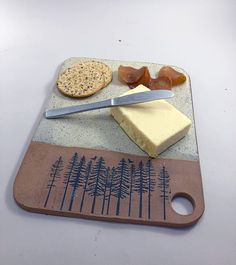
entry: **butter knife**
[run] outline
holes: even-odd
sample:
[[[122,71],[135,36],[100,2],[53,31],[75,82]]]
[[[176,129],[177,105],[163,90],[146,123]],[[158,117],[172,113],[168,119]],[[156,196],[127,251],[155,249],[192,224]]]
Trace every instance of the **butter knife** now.
[[[46,110],[45,115],[46,119],[58,118],[66,115],[83,112],[93,110],[111,107],[121,106],[141,103],[151,101],[170,98],[174,96],[173,92],[169,90],[150,90],[152,91],[147,91],[143,92],[135,93],[129,95],[113,98],[98,102],[79,105],[65,107],[61,108],[57,108]]]

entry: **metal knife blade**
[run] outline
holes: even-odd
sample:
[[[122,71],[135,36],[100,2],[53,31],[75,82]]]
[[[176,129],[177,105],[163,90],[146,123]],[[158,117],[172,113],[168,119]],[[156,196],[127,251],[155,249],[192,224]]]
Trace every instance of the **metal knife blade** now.
[[[47,119],[58,118],[67,115],[82,112],[98,109],[111,107],[128,105],[141,103],[151,101],[170,98],[174,96],[173,92],[169,90],[150,90],[152,91],[147,91],[143,92],[135,93],[128,95],[114,98],[106,100],[93,103],[78,105],[61,108],[50,109],[45,111],[45,116]]]

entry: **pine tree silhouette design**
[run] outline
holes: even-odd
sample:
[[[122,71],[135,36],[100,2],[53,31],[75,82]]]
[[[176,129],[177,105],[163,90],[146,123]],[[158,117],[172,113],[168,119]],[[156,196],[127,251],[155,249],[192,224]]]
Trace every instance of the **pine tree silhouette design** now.
[[[159,179],[159,185],[161,194],[160,197],[162,198],[163,206],[163,219],[166,220],[166,201],[168,201],[169,197],[169,184],[170,178],[168,173],[165,167],[166,166],[163,166],[160,172]]]
[[[75,152],[70,161],[67,167],[67,170],[65,174],[63,184],[64,182],[64,191],[61,203],[60,210],[62,210],[64,205],[66,195],[70,181],[71,177],[75,174],[76,166],[78,163],[78,154]]]
[[[116,174],[113,182],[112,193],[117,199],[116,211],[116,215],[119,215],[120,213],[120,207],[121,199],[122,199],[126,198],[129,194],[129,187],[130,181],[129,172],[129,168],[125,159],[123,158],[118,164],[117,168],[116,169]]]
[[[132,163],[130,167],[130,186],[129,199],[129,203],[128,216],[130,216],[131,215],[132,203],[133,185],[134,186],[135,170],[135,165]]]
[[[90,175],[92,167],[92,161],[90,160],[87,166],[86,170],[86,174],[84,180],[84,184],[82,197],[80,207],[80,212],[82,212],[84,201],[85,195],[88,190],[88,182]]]
[[[107,197],[107,191],[110,185],[111,174],[110,173],[110,168],[109,166],[106,170],[106,177],[105,186],[103,190],[104,190],[103,197],[102,209],[101,214],[103,214],[104,213],[105,205],[108,195]]]
[[[112,168],[111,172],[107,181],[108,194],[107,203],[107,209],[106,213],[107,215],[109,214],[110,202],[112,194],[112,190],[113,180],[114,179],[116,174],[116,170],[115,167],[112,167]]]
[[[56,185],[55,186],[57,178],[58,179],[60,179],[61,175],[60,174],[63,169],[63,161],[61,156],[60,155],[59,159],[54,162],[51,167],[51,171],[50,176],[47,187],[48,191],[44,205],[44,207],[46,207],[49,200],[50,195],[52,190]]]
[[[93,167],[90,177],[88,185],[89,187],[88,191],[90,196],[93,197],[92,207],[91,209],[91,213],[94,213],[96,205],[96,200],[98,196],[102,196],[104,194],[104,190],[106,179],[106,169],[105,162],[103,158],[104,157],[100,157]]]
[[[148,219],[152,218],[151,217],[151,200],[152,192],[154,191],[155,187],[155,173],[152,163],[153,162],[149,159],[146,164],[146,170],[148,185]]]
[[[149,192],[148,191],[149,187],[148,182],[146,171],[144,167],[143,161],[142,160],[139,164],[138,168],[135,172],[135,182],[134,189],[139,195],[139,215],[140,219],[142,216],[142,212],[143,204],[142,205],[143,197],[143,193]]]
[[[84,179],[84,175],[86,172],[85,156],[82,156],[82,157],[79,162],[75,164],[73,172],[69,181],[70,185],[74,188],[73,189],[71,193],[70,201],[69,206],[69,211],[71,211],[73,206],[75,195],[75,194],[79,187],[83,186]]]

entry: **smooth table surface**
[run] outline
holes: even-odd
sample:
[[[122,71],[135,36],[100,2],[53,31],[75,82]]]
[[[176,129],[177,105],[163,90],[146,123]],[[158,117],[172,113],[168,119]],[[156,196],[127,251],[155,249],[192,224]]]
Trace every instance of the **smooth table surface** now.
[[[236,265],[236,143],[235,139],[236,131],[235,115],[236,111],[236,76],[235,72],[236,52],[235,16],[236,4],[235,0],[183,1],[80,1],[0,1],[0,184],[0,263],[5,265],[70,264],[165,264],[198,265],[196,264]],[[176,229],[101,222],[42,215],[29,213],[19,208],[15,203],[12,196],[12,187],[14,179],[28,145],[43,111],[43,106],[54,85],[58,66],[63,60],[72,56],[82,56],[132,61],[145,61],[176,65],[186,70],[191,77],[197,134],[203,181],[206,208],[204,216],[194,227],[182,229]]]

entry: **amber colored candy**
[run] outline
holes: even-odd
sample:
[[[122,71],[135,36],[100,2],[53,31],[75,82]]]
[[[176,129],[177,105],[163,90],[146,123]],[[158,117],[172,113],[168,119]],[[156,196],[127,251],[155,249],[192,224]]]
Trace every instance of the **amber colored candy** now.
[[[158,73],[158,77],[168,77],[171,81],[173,86],[179,85],[185,82],[186,80],[186,76],[183,74],[177,71],[171,67],[169,66],[165,66],[161,68]]]
[[[162,76],[155,79],[150,78],[149,86],[148,87],[152,90],[156,90],[160,89],[171,90],[172,86],[172,82],[170,78],[165,76]]]
[[[149,86],[149,83],[151,78],[150,73],[147,67],[141,67],[144,68],[144,72],[140,79],[137,82],[130,84],[129,85],[130,88],[134,88],[141,84],[147,87]]]
[[[118,69],[118,77],[120,81],[125,83],[129,85],[129,84],[133,84],[139,81],[144,74],[145,74],[146,68],[147,67],[143,67],[139,69],[136,69],[132,67],[126,66],[124,66],[120,65]]]

